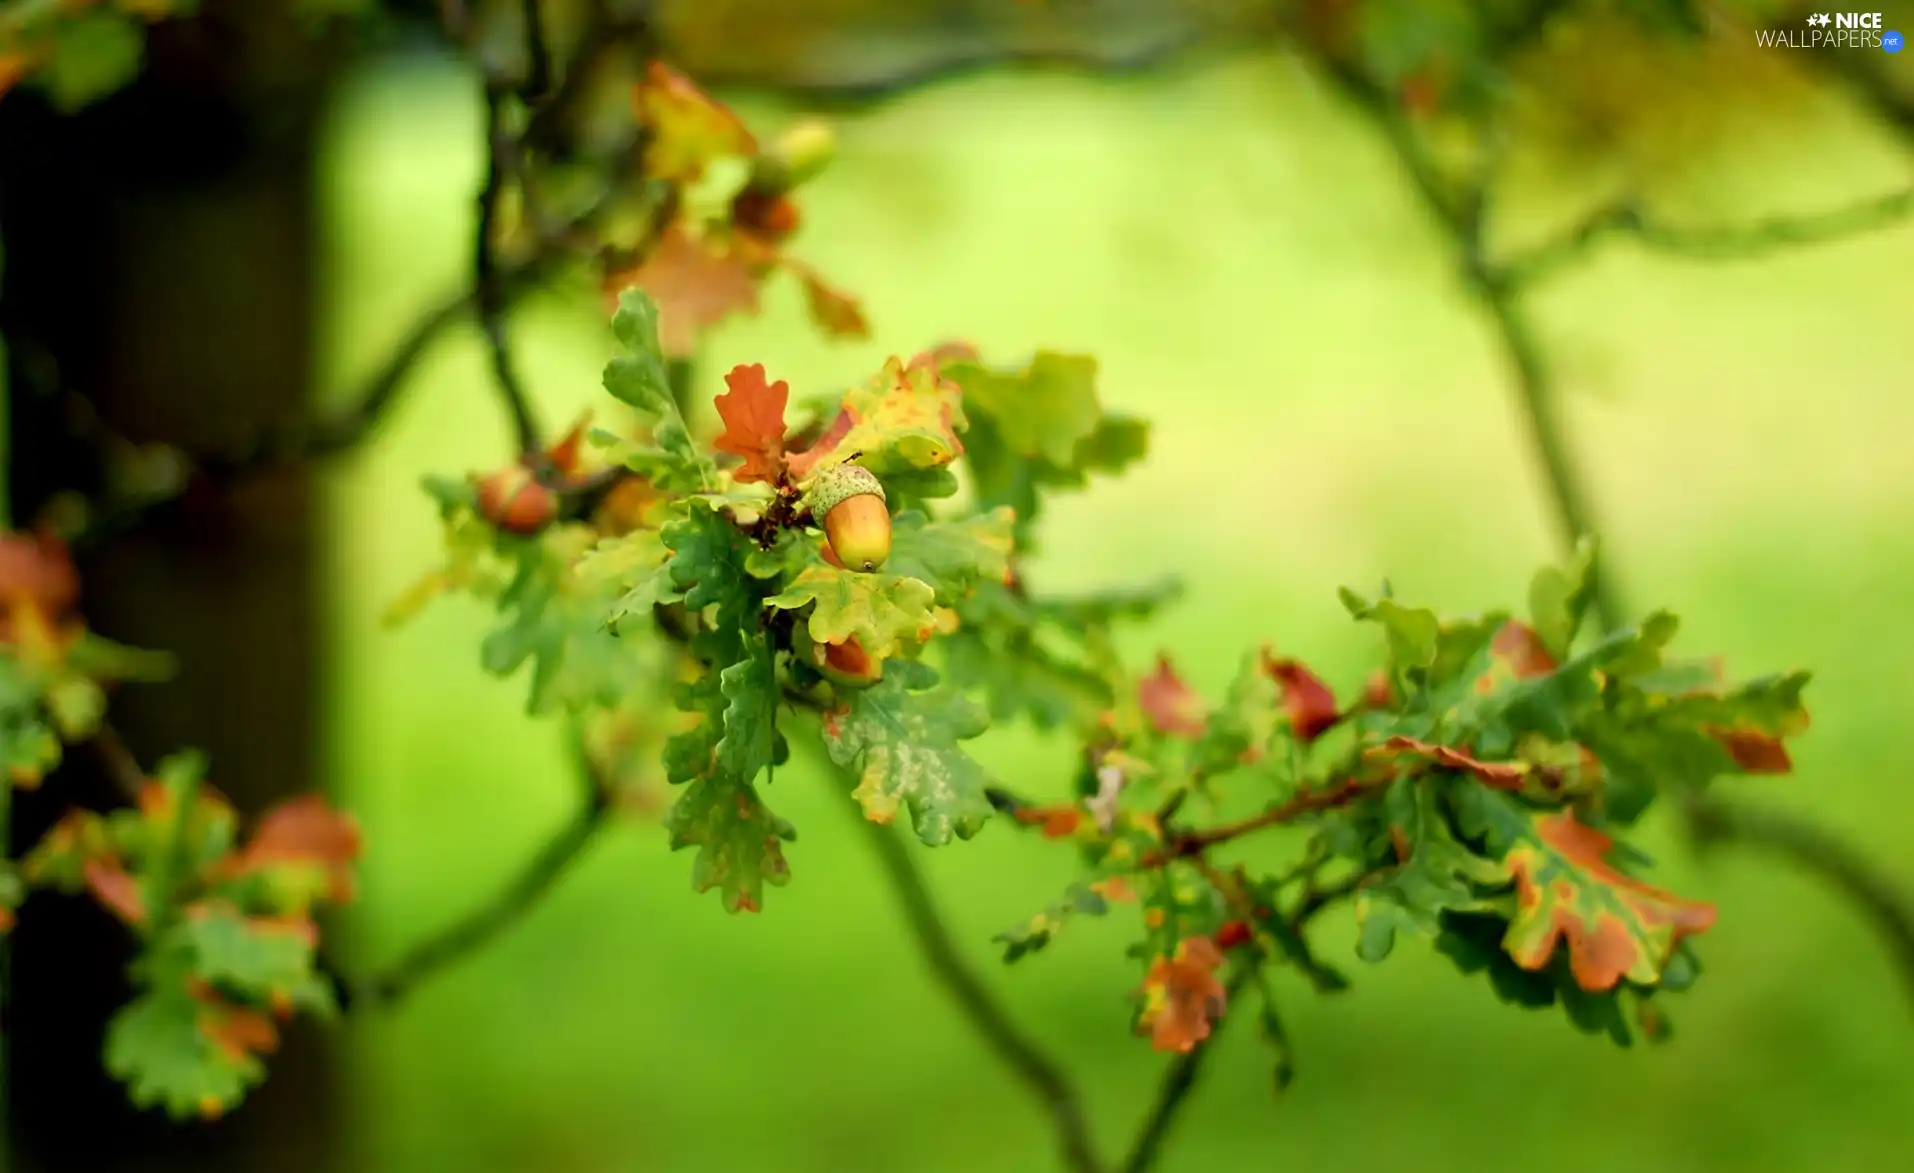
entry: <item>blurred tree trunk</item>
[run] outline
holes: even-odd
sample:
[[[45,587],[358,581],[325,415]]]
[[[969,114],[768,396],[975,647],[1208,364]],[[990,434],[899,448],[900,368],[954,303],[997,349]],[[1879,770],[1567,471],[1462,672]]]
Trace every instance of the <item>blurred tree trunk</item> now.
[[[211,4],[205,19],[155,30],[148,73],[136,86],[77,117],[58,118],[26,94],[0,102],[0,239],[6,243],[1,324],[9,339],[16,509],[22,522],[56,490],[99,483],[98,439],[73,436],[73,408],[83,395],[109,430],[132,439],[216,449],[301,411],[314,365],[318,45],[297,40],[281,5]],[[319,666],[316,499],[310,475],[291,470],[259,477],[231,492],[197,494],[140,529],[79,552],[85,614],[103,635],[179,654],[184,671],[172,685],[127,687],[112,699],[112,720],[145,766],[180,746],[210,751],[213,783],[247,811],[316,785]],[[104,1021],[131,993],[123,977],[131,943],[125,930],[85,900],[43,896],[28,903],[14,937],[8,1142],[15,1170],[239,1170],[296,1173],[337,1167],[337,1095],[318,1035],[295,1030],[271,1062],[268,1083],[230,1119],[214,1127],[170,1125],[155,1112],[135,1113],[100,1064]],[[95,755],[79,748],[37,794],[21,795],[14,824],[16,854],[71,804],[106,807],[121,801]]]

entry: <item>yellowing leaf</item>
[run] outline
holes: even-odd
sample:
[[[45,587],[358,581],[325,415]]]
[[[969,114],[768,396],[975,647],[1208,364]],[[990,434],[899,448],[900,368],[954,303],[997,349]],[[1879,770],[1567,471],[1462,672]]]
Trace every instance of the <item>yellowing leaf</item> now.
[[[832,761],[852,772],[857,782],[852,795],[872,822],[890,823],[901,805],[909,806],[918,839],[934,847],[976,834],[993,810],[985,794],[986,773],[959,744],[981,734],[989,726],[988,714],[952,689],[931,690],[937,679],[935,671],[918,661],[892,660],[883,681],[854,693],[846,703],[824,715],[824,742]]]
[[[803,480],[822,467],[840,463],[856,454],[860,464],[879,476],[944,467],[964,452],[964,446],[956,433],[967,426],[958,385],[940,377],[934,364],[907,365],[893,356],[876,378],[845,393],[837,419],[813,447],[788,459],[793,476]]]
[[[1614,843],[1608,836],[1579,822],[1570,811],[1533,814],[1529,835],[1508,852],[1506,861],[1516,879],[1518,909],[1503,943],[1511,958],[1524,968],[1536,971],[1547,966],[1564,941],[1576,983],[1590,992],[1610,989],[1624,978],[1639,985],[1656,985],[1678,942],[1706,930],[1716,922],[1714,906],[1680,898],[1618,871],[1605,859]]]
[[[690,79],[655,59],[634,91],[634,114],[649,134],[644,153],[644,171],[649,177],[673,183],[688,183],[700,177],[709,164],[721,158],[753,155],[757,149],[753,136],[733,112],[698,88]]]
[[[1200,936],[1183,939],[1170,956],[1156,956],[1138,993],[1144,1001],[1137,1022],[1137,1033],[1149,1036],[1154,1050],[1187,1054],[1207,1038],[1227,1007],[1227,990],[1214,974],[1225,958],[1212,939]]]
[[[808,626],[809,635],[820,643],[833,644],[854,636],[869,656],[881,659],[895,654],[903,643],[923,643],[936,634],[935,589],[919,579],[876,573],[859,573],[831,566],[819,560],[806,567],[782,592],[764,601],[767,607],[791,610],[815,604]]]

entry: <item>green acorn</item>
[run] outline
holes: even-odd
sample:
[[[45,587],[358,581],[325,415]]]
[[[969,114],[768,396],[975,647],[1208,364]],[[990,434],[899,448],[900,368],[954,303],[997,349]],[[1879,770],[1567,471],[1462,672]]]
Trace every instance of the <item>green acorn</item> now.
[[[823,471],[807,495],[811,515],[821,520],[831,551],[847,570],[873,572],[887,560],[891,549],[892,528],[883,485],[871,471],[856,465],[840,464]]]

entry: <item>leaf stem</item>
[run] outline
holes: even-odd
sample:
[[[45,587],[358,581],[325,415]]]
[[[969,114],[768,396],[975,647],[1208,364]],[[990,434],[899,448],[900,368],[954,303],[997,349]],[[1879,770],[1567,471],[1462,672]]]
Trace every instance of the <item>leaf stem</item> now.
[[[1020,1030],[961,955],[906,845],[890,826],[871,822],[854,808],[848,808],[870,844],[898,900],[919,951],[937,981],[945,988],[966,1018],[997,1055],[1026,1084],[1048,1113],[1065,1166],[1077,1173],[1101,1173],[1101,1166],[1078,1090],[1059,1065]]]
[[[535,460],[545,447],[525,388],[519,379],[513,359],[505,319],[506,306],[494,247],[499,208],[517,147],[505,124],[505,89],[488,78],[484,88],[486,160],[484,181],[478,197],[478,212],[473,243],[473,296],[488,349],[494,380],[512,422],[520,453]]]

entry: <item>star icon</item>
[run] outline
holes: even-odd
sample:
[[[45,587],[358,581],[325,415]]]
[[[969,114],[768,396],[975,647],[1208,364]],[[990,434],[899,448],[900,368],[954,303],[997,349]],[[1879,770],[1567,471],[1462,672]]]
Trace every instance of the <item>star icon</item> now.
[[[1818,13],[1810,15],[1807,19],[1807,23],[1812,26],[1820,26],[1824,27],[1828,26],[1831,22],[1829,15],[1825,13]]]

